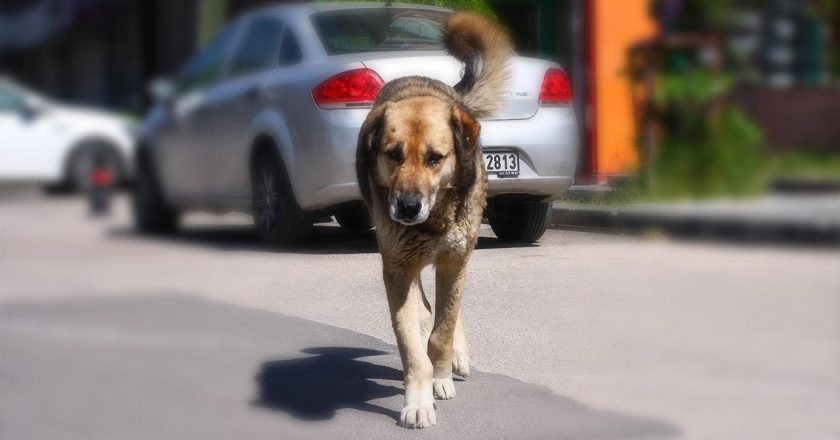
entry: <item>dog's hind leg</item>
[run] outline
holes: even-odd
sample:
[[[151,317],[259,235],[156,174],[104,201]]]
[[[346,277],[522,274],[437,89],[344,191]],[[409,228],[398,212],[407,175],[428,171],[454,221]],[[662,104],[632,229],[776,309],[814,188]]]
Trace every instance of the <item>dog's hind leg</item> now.
[[[408,272],[398,265],[390,265],[383,259],[384,277],[392,321],[404,371],[405,395],[404,405],[400,415],[399,425],[408,428],[425,428],[436,424],[432,386],[432,378],[433,368],[426,351],[425,341],[421,330],[420,319],[423,300],[419,298],[421,291],[419,285],[419,270]]]
[[[463,320],[459,309],[457,317],[453,339],[453,345],[452,368],[454,374],[464,377],[467,377],[470,373],[468,349],[464,328]]]
[[[428,344],[428,352],[434,369],[433,376],[433,386],[435,399],[450,399],[456,397],[455,388],[452,380],[453,364],[453,340],[455,335],[466,274],[466,258],[457,258],[456,259],[439,261],[436,266],[436,299],[434,325]]]

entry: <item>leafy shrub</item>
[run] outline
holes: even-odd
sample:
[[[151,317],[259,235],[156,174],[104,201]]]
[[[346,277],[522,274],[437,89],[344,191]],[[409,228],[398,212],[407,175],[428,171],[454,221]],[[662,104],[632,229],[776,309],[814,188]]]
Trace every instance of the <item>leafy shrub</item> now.
[[[696,71],[683,74],[664,74],[655,93],[655,101],[661,113],[662,131],[659,146],[652,164],[655,186],[651,188],[654,194],[666,197],[704,197],[726,195],[744,195],[756,192],[761,187],[762,156],[760,149],[763,137],[759,128],[738,108],[724,103],[722,96],[729,90],[730,82],[725,76],[702,71]]]

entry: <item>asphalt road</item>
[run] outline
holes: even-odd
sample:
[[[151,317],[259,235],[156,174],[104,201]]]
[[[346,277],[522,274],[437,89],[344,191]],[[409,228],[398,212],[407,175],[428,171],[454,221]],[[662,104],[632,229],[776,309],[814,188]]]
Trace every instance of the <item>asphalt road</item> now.
[[[88,220],[82,199],[42,197],[35,192],[0,192],[0,439],[373,438],[543,438],[840,439],[840,253],[827,249],[779,248],[645,239],[551,230],[537,246],[505,247],[486,232],[471,262],[464,312],[474,374],[457,384],[458,398],[438,404],[438,426],[417,433],[396,427],[402,387],[372,233],[345,233],[334,225],[319,226],[314,244],[282,253],[258,245],[243,216],[190,216],[181,236],[149,239],[132,232],[123,199],[110,220]]]

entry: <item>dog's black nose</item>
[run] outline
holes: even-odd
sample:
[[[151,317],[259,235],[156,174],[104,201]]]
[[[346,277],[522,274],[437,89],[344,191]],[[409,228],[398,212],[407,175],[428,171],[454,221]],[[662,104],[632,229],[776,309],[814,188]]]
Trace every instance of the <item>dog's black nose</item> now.
[[[422,205],[421,199],[414,197],[402,197],[397,200],[397,214],[400,219],[406,219],[406,220],[415,218],[420,212]]]

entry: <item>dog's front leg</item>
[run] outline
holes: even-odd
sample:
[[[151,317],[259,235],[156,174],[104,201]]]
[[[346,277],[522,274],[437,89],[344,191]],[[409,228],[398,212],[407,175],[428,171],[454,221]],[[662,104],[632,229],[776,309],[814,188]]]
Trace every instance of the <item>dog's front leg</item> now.
[[[466,274],[466,258],[455,258],[450,260],[440,260],[436,265],[436,297],[434,326],[428,344],[428,353],[433,366],[433,383],[434,397],[438,399],[451,399],[456,396],[454,384],[452,378],[453,341],[459,321],[460,307]],[[463,336],[463,327],[459,336]]]
[[[433,326],[433,315],[430,304],[427,299],[420,279],[418,277],[419,295],[420,304],[419,307],[420,321],[422,341],[424,347],[427,346],[428,342]]]
[[[453,373],[463,377],[469,376],[470,372],[468,349],[462,316],[459,309],[453,339],[453,348],[452,365]]]
[[[399,426],[411,428],[424,428],[436,424],[432,386],[432,365],[426,353],[425,344],[420,325],[422,299],[418,296],[422,295],[419,285],[420,270],[408,272],[401,268],[384,263],[384,276],[393,326],[403,366],[405,387],[405,395],[404,406],[400,415]]]

